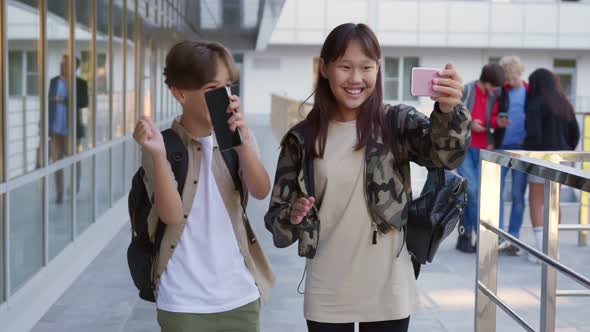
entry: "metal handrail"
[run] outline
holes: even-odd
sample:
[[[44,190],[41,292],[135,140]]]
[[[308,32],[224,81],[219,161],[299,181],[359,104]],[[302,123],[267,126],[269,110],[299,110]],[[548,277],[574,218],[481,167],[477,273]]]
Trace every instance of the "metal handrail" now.
[[[480,221],[481,225],[503,238],[507,240],[521,249],[531,254],[544,263],[556,269],[590,290],[590,279],[578,273],[538,250],[529,245],[528,245],[519,239],[500,229],[495,227],[484,221]]]
[[[542,263],[541,316],[540,330],[544,332],[555,331],[555,308],[557,296],[590,296],[590,284],[590,279],[580,274],[557,261],[557,243],[559,229],[568,230],[589,230],[585,225],[567,225],[559,226],[559,193],[560,185],[565,185],[590,193],[590,172],[559,164],[566,161],[586,162],[590,161],[590,152],[548,151],[544,152],[510,151],[495,151],[481,150],[481,164],[479,202],[497,202],[500,198],[500,175],[502,166],[545,179],[545,210],[543,252],[535,249],[504,231],[498,228],[499,220],[499,208],[493,204],[479,204],[479,241],[477,258],[476,301],[476,331],[496,331],[496,305],[528,331],[535,331],[530,323],[526,322],[512,309],[497,296],[497,272],[498,236],[503,238],[539,259]],[[589,290],[589,291],[568,290],[556,291],[558,270]]]
[[[586,297],[590,296],[590,291],[580,290],[557,290],[556,292],[556,296],[561,297]]]
[[[526,330],[530,332],[535,332],[534,328],[525,320],[513,310],[500,298],[493,292],[489,289],[482,283],[478,280],[478,289],[481,291],[506,313],[507,315],[511,317],[520,325]]]

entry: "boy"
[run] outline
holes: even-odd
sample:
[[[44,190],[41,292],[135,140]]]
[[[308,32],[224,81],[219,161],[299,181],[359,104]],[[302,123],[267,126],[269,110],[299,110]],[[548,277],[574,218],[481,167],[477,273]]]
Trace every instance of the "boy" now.
[[[476,249],[471,233],[477,232],[478,199],[480,164],[480,149],[492,149],[494,129],[506,127],[508,120],[498,116],[498,110],[494,93],[495,89],[503,85],[504,81],[504,71],[498,64],[488,64],[483,67],[479,80],[466,84],[463,92],[462,101],[471,112],[472,120],[472,141],[465,159],[458,169],[458,173],[468,181],[467,193],[468,197],[467,205],[461,225],[464,231],[459,237],[456,247],[457,250],[468,253],[475,253]]]
[[[162,331],[259,331],[260,298],[266,302],[275,279],[258,242],[254,238],[242,208],[240,196],[217,145],[204,95],[206,91],[230,84],[234,78],[233,59],[226,48],[215,42],[185,41],[174,45],[167,55],[164,72],[165,82],[183,110],[182,115],[173,121],[172,128],[185,144],[188,154],[188,172],[182,196],[178,193],[174,175],[166,158],[166,151],[162,135],[151,119],[144,117],[138,123],[133,136],[143,149],[142,165],[145,171],[144,181],[149,194],[153,195],[153,207],[148,220],[150,236],[155,229],[159,218],[166,226],[156,263],[156,291],[157,319]],[[229,110],[235,112],[229,120],[230,130],[240,129],[244,143],[235,149],[239,157],[240,173],[243,187],[255,198],[262,199],[268,194],[270,187],[269,176],[259,160],[256,141],[245,123],[238,96],[231,96]]]
[[[522,150],[526,136],[525,123],[525,110],[526,96],[528,89],[528,84],[521,77],[524,70],[524,67],[519,57],[515,56],[504,56],[499,63],[505,73],[506,82],[499,93],[498,102],[499,114],[505,114],[510,119],[510,123],[505,129],[496,131],[496,147],[503,150]],[[524,198],[527,185],[527,174],[513,170],[511,172],[511,209],[508,232],[516,238],[520,238],[520,229],[522,225],[525,206]],[[504,254],[512,256],[517,256],[521,255],[521,250],[510,242],[502,240],[499,245],[499,251]],[[504,223],[504,199],[500,199],[500,217],[499,226],[503,229]],[[503,196],[505,185],[505,179],[509,169],[503,167],[501,173],[501,192]]]

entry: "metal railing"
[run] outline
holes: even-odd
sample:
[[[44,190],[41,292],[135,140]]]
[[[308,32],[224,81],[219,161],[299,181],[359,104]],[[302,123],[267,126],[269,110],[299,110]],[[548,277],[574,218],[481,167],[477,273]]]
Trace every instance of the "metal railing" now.
[[[497,202],[500,198],[500,178],[502,166],[545,179],[543,251],[537,250],[499,228],[499,210],[497,204],[480,204],[479,211],[478,244],[477,260],[475,329],[479,332],[496,331],[496,306],[500,308],[527,331],[536,331],[533,326],[507,305],[497,294],[498,237],[503,238],[539,259],[542,263],[540,332],[555,331],[556,307],[556,296],[578,297],[590,295],[590,279],[558,262],[557,258],[559,230],[590,230],[589,225],[559,225],[560,207],[560,186],[564,185],[590,193],[590,172],[559,164],[562,162],[590,162],[590,152],[537,152],[515,151],[493,151],[481,150],[480,202]],[[588,290],[557,290],[557,275],[558,271],[585,287]]]

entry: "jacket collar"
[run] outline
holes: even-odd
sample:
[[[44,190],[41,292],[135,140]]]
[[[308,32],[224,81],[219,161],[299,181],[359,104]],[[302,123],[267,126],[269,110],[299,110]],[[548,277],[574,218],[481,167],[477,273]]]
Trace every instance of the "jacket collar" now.
[[[172,122],[171,127],[179,136],[185,145],[185,146],[189,146],[191,143],[200,145],[200,143],[195,136],[194,138],[181,124],[182,115],[178,115]],[[214,132],[212,132],[213,144],[213,148],[218,148],[218,143]]]

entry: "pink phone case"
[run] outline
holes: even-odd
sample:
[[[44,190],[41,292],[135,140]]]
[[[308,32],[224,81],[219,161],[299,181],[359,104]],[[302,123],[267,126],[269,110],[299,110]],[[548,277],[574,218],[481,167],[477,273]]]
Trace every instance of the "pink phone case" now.
[[[412,68],[411,81],[411,94],[417,97],[421,96],[430,97],[437,97],[443,95],[438,92],[432,91],[432,80],[437,77],[438,77],[437,72],[439,72],[439,69],[416,67]]]

